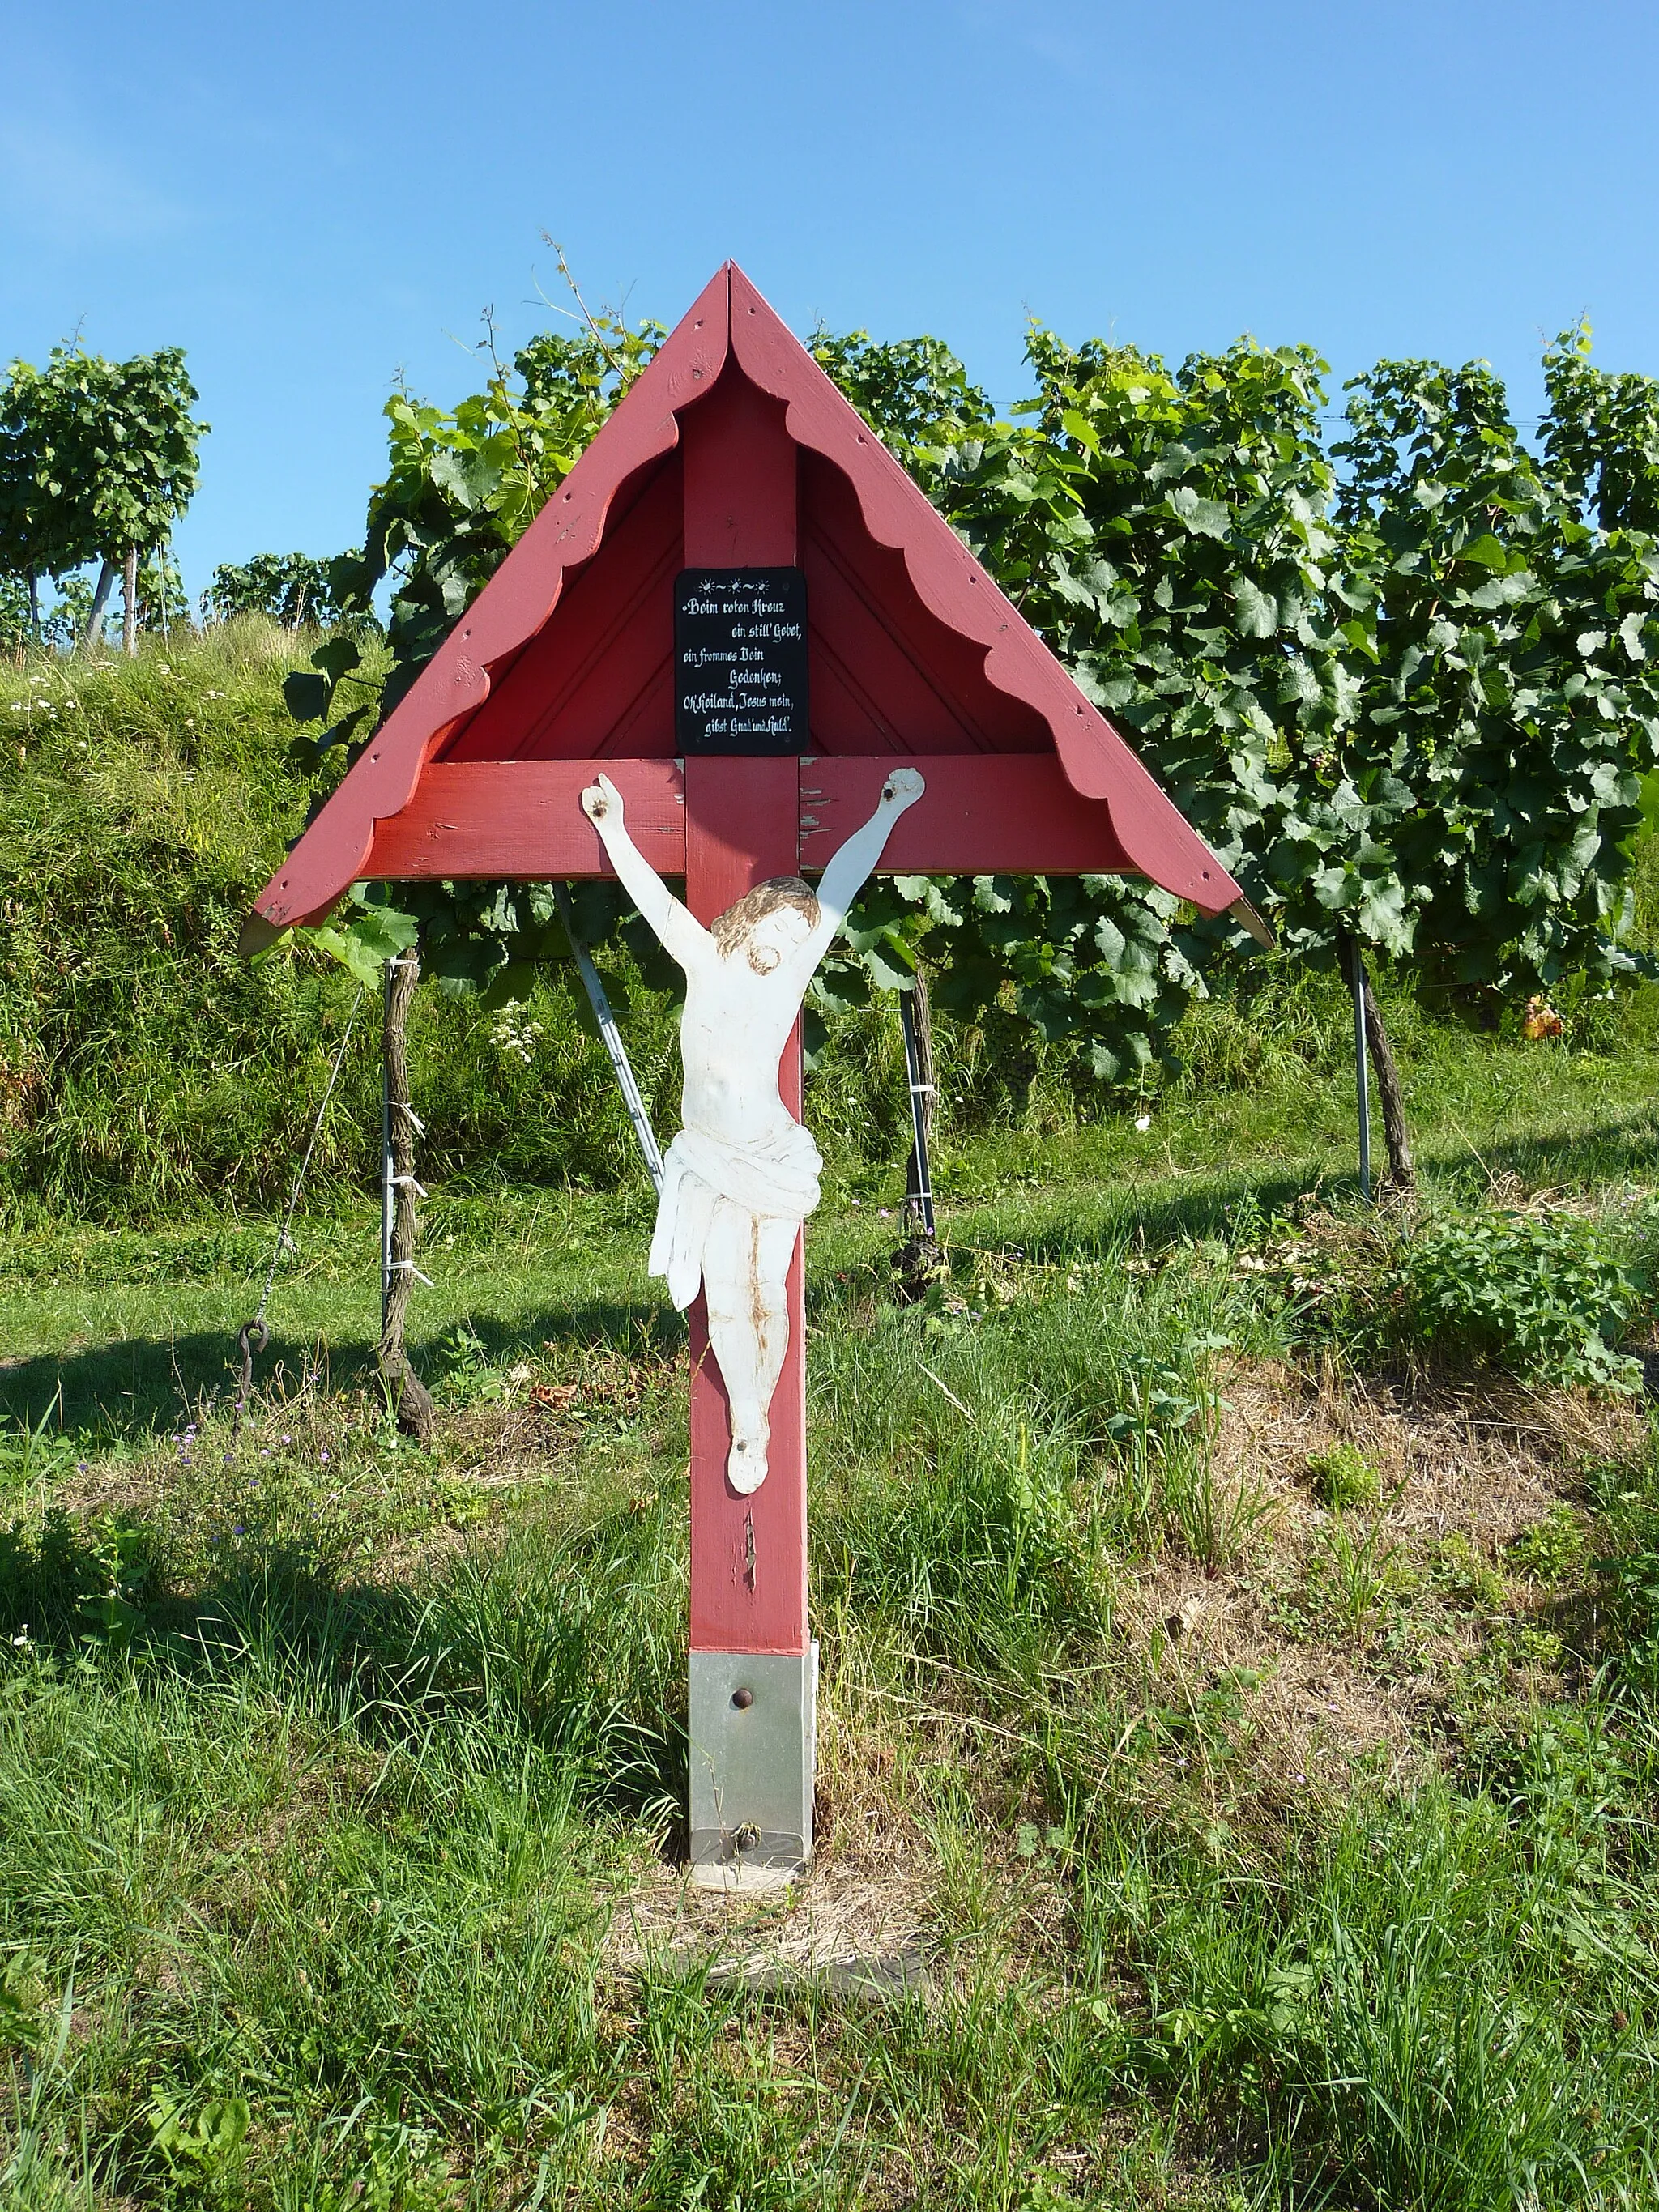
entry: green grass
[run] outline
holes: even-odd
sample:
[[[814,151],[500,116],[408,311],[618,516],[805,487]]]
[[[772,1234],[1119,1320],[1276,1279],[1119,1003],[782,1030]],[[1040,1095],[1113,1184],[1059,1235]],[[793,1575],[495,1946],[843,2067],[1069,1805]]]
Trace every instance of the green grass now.
[[[1006,1126],[980,1134],[944,1133],[935,1175],[959,1242],[1063,1263],[1097,1256],[1125,1237],[1200,1238],[1268,1214],[1307,1192],[1352,1193],[1352,1099],[1340,1058],[1238,1092],[1207,1093],[1178,1085],[1156,1103],[1146,1133],[1127,1117],[1049,1131]],[[60,1387],[71,1425],[101,1422],[112,1437],[149,1431],[223,1381],[238,1323],[254,1310],[275,1246],[276,1223],[264,1215],[201,1212],[128,1230],[37,1217],[0,1243],[0,1337],[13,1364],[0,1370],[0,1407],[36,1419]],[[1640,1045],[1614,1058],[1431,1030],[1421,1060],[1407,1063],[1407,1091],[1428,1189],[1465,1202],[1511,1188],[1595,1192],[1659,1181],[1659,1054]],[[422,1359],[459,1325],[474,1321],[491,1346],[533,1352],[556,1326],[623,1341],[633,1326],[676,1327],[642,1272],[649,1190],[635,1169],[614,1192],[501,1187],[485,1197],[449,1185],[422,1158],[434,1192],[422,1236],[434,1289],[417,1298],[410,1340]],[[326,1339],[333,1371],[356,1375],[378,1329],[377,1227],[365,1203],[302,1212],[270,1308],[276,1361],[297,1370],[308,1343]],[[834,1302],[843,1274],[861,1284],[878,1278],[903,1185],[902,1168],[842,1150],[833,1154],[828,1203],[815,1224],[816,1297]],[[270,1180],[281,1188],[296,1164],[291,1152]]]
[[[273,1339],[239,1427],[233,1362],[351,988],[315,965],[236,966],[234,921],[303,803],[273,692],[292,644],[249,630],[127,669],[9,674],[24,760],[6,763],[0,1315],[0,2203],[27,2208],[848,2207],[1157,2207],[1181,2212],[1559,2212],[1656,2202],[1659,1444],[1644,1400],[1520,1376],[1530,1337],[1496,1326],[1477,1345],[1409,1304],[1408,1226],[1357,1208],[1346,1003],[1332,981],[1270,962],[1188,1018],[1184,1074],[1109,1112],[1029,1037],[942,1024],[939,1186],[951,1269],[913,1305],[893,1291],[902,1146],[896,1032],[880,1008],[843,1030],[810,1082],[830,1169],[809,1254],[813,1614],[823,1656],[819,1870],[803,1903],[697,1905],[675,1874],[684,1784],[685,1423],[681,1324],[643,1272],[651,1207],[592,1044],[552,985],[530,1064],[464,1004],[428,999],[413,1054],[429,1186],[410,1344],[439,1406],[428,1448],[399,1437],[369,1372],[378,1317],[370,1055],[354,1060],[272,1296]],[[1430,1212],[1502,1238],[1506,1208],[1585,1213],[1629,1274],[1628,1348],[1651,1346],[1659,1050],[1651,988],[1565,1006],[1565,1046],[1465,1027],[1385,976]],[[915,1955],[921,1983],[878,2003],[775,1972],[811,1925],[823,1948]],[[662,1121],[674,1078],[667,1007],[639,994],[625,1018]]]
[[[1335,1068],[1273,1095],[1164,1098],[1149,1130],[1085,1126],[1042,1142],[1013,1129],[951,1146],[952,1275],[916,1307],[885,1290],[894,1170],[844,1170],[813,1235],[814,1615],[825,1646],[823,1881],[869,1900],[923,1948],[926,1988],[872,2010],[811,1986],[757,1994],[708,1976],[718,1956],[767,1954],[773,1917],[696,1917],[665,1944],[684,1763],[684,1430],[676,1325],[641,1272],[647,1209],[637,1190],[434,1196],[415,1340],[441,1409],[431,1450],[399,1440],[367,1387],[374,1225],[363,1207],[307,1215],[272,1307],[279,1340],[234,1449],[225,1361],[268,1250],[268,1221],[206,1215],[141,1231],[37,1223],[8,1240],[0,1294],[14,1441],[1,1475],[16,1527],[0,1577],[0,2027],[13,2053],[6,2190],[20,2205],[1060,2205],[1497,2207],[1641,2204],[1653,2194],[1656,1740],[1648,1623],[1659,1611],[1659,1455],[1615,1405],[1582,1413],[1599,1438],[1549,1462],[1560,1498],[1519,1547],[1387,1534],[1401,1566],[1358,1612],[1330,1592],[1329,1540],[1389,1502],[1310,1512],[1307,1450],[1240,1480],[1229,1399],[1254,1376],[1322,1389],[1297,1302],[1243,1266],[1283,1200],[1322,1177],[1345,1216]],[[1478,1041],[1413,1074],[1436,1203],[1462,1201],[1526,1170],[1595,1205],[1653,1176],[1641,1059],[1581,1064]],[[1295,1748],[1275,1732],[1275,1688],[1310,1650],[1381,1707],[1408,1680],[1447,1718],[1395,1732],[1395,1778],[1358,1741]],[[1167,1586],[1279,1616],[1244,1664],[1165,1632],[1144,1595]]]

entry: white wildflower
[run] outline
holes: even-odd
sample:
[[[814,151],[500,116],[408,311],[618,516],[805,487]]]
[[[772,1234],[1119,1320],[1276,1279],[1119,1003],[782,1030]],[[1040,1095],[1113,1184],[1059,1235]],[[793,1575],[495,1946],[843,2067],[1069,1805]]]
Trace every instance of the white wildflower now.
[[[497,1016],[489,1030],[492,1042],[503,1058],[515,1059],[526,1067],[533,1061],[538,1042],[544,1033],[543,1024],[526,1018],[527,1010],[522,1002],[510,1001]]]

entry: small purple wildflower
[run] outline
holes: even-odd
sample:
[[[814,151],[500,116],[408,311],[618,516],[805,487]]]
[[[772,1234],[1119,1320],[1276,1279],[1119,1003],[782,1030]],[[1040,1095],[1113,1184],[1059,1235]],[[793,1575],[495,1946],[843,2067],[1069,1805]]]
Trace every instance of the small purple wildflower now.
[[[325,1448],[320,1450],[319,1456],[321,1462],[327,1463],[330,1459],[330,1452]]]
[[[282,1444],[286,1445],[291,1443],[292,1440],[291,1435],[285,1433],[281,1437],[280,1441]]]

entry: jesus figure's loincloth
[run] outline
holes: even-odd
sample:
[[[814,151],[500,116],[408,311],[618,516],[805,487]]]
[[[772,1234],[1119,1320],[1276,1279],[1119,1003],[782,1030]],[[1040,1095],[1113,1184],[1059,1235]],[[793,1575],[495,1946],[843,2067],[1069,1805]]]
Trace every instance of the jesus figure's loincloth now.
[[[664,1160],[664,1178],[648,1263],[649,1273],[666,1279],[672,1304],[682,1311],[690,1307],[702,1285],[705,1250],[716,1208],[722,1199],[755,1216],[803,1222],[819,1202],[822,1158],[815,1141],[805,1126],[792,1120],[777,1136],[744,1146],[734,1145],[694,1129],[684,1128],[673,1138]]]

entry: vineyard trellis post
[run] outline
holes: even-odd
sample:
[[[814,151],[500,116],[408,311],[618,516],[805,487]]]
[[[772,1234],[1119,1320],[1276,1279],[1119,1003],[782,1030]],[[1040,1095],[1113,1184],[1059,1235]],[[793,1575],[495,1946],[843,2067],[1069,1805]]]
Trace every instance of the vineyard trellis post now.
[[[579,933],[568,885],[556,884],[554,896],[602,1043],[611,1060],[643,1160],[654,1189],[660,1193],[663,1183],[663,1159],[635,1073],[599,973],[587,946]]]
[[[1347,965],[1352,1012],[1358,1134],[1358,1171],[1361,1200],[1368,1204],[1371,1197],[1370,1107],[1364,1000],[1365,989],[1363,960],[1357,939],[1349,937]]]
[[[1415,1167],[1411,1148],[1403,1087],[1393,1048],[1357,936],[1344,931],[1339,939],[1339,956],[1349,981],[1354,1005],[1356,1067],[1362,1138],[1369,1164],[1370,1119],[1369,1073],[1375,1076],[1388,1160],[1386,1182],[1377,1185],[1396,1200],[1410,1200],[1415,1189]]]
[[[924,969],[918,963],[910,988],[899,993],[912,1135],[905,1212],[910,1236],[934,1241],[936,1230],[930,1158],[932,1126],[936,1099],[930,1006]]]
[[[383,998],[381,1158],[381,1325],[377,1358],[381,1382],[401,1431],[423,1442],[430,1437],[434,1413],[430,1395],[410,1365],[404,1340],[406,1313],[415,1279],[427,1280],[416,1265],[418,1198],[426,1195],[416,1177],[416,1137],[421,1127],[410,1098],[408,1054],[409,1017],[420,975],[419,954],[412,950],[387,962]]]

